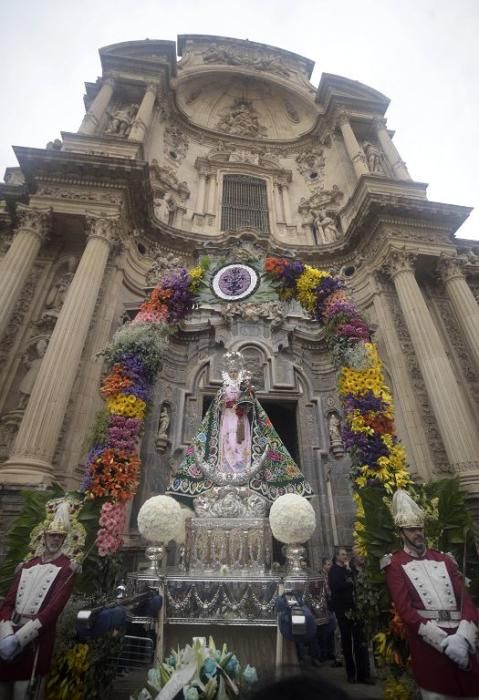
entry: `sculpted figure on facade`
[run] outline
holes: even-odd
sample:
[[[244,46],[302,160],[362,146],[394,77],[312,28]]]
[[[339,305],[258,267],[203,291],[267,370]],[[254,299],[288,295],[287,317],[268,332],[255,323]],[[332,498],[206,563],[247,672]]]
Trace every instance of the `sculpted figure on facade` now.
[[[335,456],[340,457],[344,452],[344,447],[342,438],[341,433],[341,420],[338,414],[334,411],[329,414],[328,419],[328,428],[331,450]]]
[[[334,219],[326,212],[322,211],[313,212],[313,226],[316,232],[319,242],[326,244],[334,243],[338,238],[338,230]]]
[[[27,371],[20,384],[19,389],[20,397],[17,408],[22,410],[26,408],[42,363],[48,344],[47,338],[40,338],[35,344],[33,348],[33,358],[29,348],[22,358],[22,364],[26,367]]]
[[[182,266],[182,262],[181,258],[170,252],[166,252],[161,249],[157,249],[154,253],[154,261],[145,277],[147,286],[155,286],[163,275],[167,272],[180,268]]]
[[[309,181],[314,181],[324,174],[325,160],[322,149],[319,150],[312,150],[304,151],[298,154],[295,159],[298,167],[298,171]],[[310,177],[314,174],[313,178]]]
[[[165,402],[162,406],[160,413],[158,429],[155,441],[155,446],[159,452],[163,452],[166,448],[168,440],[168,433],[170,422],[170,414],[168,406]]]
[[[181,163],[187,154],[188,148],[188,141],[186,135],[179,127],[172,123],[166,126],[164,137],[164,152],[170,160],[177,163]]]
[[[236,98],[230,108],[221,118],[216,125],[219,130],[235,135],[256,137],[266,134],[266,128],[260,124],[258,116],[253,106],[251,101],[244,98]]]
[[[385,175],[385,171],[383,161],[383,157],[382,153],[377,146],[369,142],[363,142],[363,149],[366,156],[368,167],[371,173],[376,174]]]
[[[134,121],[135,116],[138,110],[138,104],[132,104],[125,106],[121,106],[117,108],[112,112],[108,112],[111,121],[105,130],[105,133],[114,134],[123,137],[127,137],[129,134]]]
[[[52,285],[46,299],[45,305],[49,312],[56,312],[56,316],[64,304],[65,297],[74,275],[78,262],[77,258],[72,256],[67,260],[67,270]]]

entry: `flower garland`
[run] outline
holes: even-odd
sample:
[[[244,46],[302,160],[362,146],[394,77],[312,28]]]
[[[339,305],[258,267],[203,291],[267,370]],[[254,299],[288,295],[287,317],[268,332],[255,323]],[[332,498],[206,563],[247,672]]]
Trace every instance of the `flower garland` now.
[[[136,317],[116,333],[111,343],[104,353],[107,366],[107,373],[102,382],[100,393],[105,402],[104,410],[99,413],[93,433],[93,443],[85,461],[85,467],[81,490],[87,498],[97,500],[102,504],[96,543],[100,557],[115,553],[122,544],[122,534],[126,519],[126,505],[133,497],[139,482],[140,462],[138,455],[138,445],[142,430],[152,384],[161,365],[161,357],[167,345],[169,334],[174,331],[176,323],[189,315],[195,302],[199,285],[206,270],[206,266],[198,266],[189,271],[183,268],[169,272],[163,277],[148,299],[144,301]]]
[[[349,451],[352,462],[351,474],[355,491],[354,496],[359,520],[362,513],[362,505],[358,491],[365,486],[381,486],[389,493],[408,485],[411,480],[407,469],[405,452],[396,435],[393,420],[394,414],[391,394],[385,384],[382,365],[367,324],[360,314],[355,304],[347,295],[344,283],[329,273],[301,263],[283,258],[267,257],[263,267],[277,288],[280,298],[298,300],[309,314],[323,325],[327,343],[338,371],[338,393],[344,409],[345,426],[343,432],[345,448]],[[356,522],[355,537],[359,552],[366,554],[360,522]]]

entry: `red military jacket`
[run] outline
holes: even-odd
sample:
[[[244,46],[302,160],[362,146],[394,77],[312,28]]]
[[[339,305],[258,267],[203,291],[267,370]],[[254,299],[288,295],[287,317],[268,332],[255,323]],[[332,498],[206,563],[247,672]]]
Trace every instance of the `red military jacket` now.
[[[448,611],[441,617],[447,617],[447,613],[460,612],[461,619],[478,624],[478,611],[467,591],[463,580],[451,557],[435,550],[428,549],[422,557],[415,558],[403,550],[393,553],[385,570],[386,578],[391,597],[399,615],[407,627],[411,654],[413,674],[420,688],[441,694],[459,697],[479,697],[479,667],[476,655],[471,655],[471,664],[467,670],[462,670],[444,654],[435,649],[418,634],[420,623],[427,624],[427,619],[419,614],[421,610],[433,611],[438,610]],[[449,635],[457,631],[460,620],[449,621],[436,621]]]
[[[0,621],[15,621],[15,613],[21,614],[22,620],[20,624],[14,624],[15,631],[28,619],[38,619],[42,624],[37,638],[29,644],[11,661],[0,661],[0,681],[28,680],[31,678],[37,647],[38,653],[35,670],[35,676],[43,676],[48,672],[54,647],[56,621],[70,597],[74,583],[74,577],[69,558],[62,554],[58,558],[48,563],[49,568],[47,570],[40,557],[36,557],[24,563],[17,572],[14,580],[0,608]],[[46,575],[39,576],[39,572]]]

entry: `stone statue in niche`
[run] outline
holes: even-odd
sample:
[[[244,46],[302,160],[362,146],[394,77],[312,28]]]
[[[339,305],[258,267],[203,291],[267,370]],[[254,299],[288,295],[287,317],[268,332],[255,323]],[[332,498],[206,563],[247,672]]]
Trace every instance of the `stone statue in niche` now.
[[[369,142],[363,142],[363,148],[366,156],[368,167],[371,173],[376,174],[385,175],[385,172],[383,162],[383,156],[380,150],[373,144]]]
[[[123,137],[127,137],[131,130],[138,108],[138,104],[132,104],[119,107],[112,112],[108,112],[111,121],[105,130],[105,133],[114,134]]]
[[[17,408],[23,410],[26,408],[42,363],[48,344],[47,338],[40,338],[33,347],[34,351],[34,356],[32,357],[28,349],[22,358],[22,364],[26,367],[27,371],[21,382],[19,387],[20,397]]]
[[[334,411],[328,415],[328,427],[331,450],[336,457],[341,457],[344,453],[344,447],[341,434],[341,420],[338,414]]]
[[[313,226],[320,243],[327,244],[334,243],[338,237],[338,231],[334,219],[326,212],[320,211],[313,214]]]
[[[163,404],[160,413],[158,430],[155,442],[156,447],[159,452],[164,452],[166,448],[168,440],[168,432],[170,421],[170,417],[169,410],[167,404]]]
[[[49,290],[45,304],[46,308],[51,311],[59,312],[62,307],[69,287],[73,278],[78,261],[76,257],[70,257],[67,263],[67,271],[62,274]]]
[[[178,206],[174,198],[170,195],[167,196],[163,195],[158,195],[154,200],[154,208],[155,216],[169,225],[174,225]]]

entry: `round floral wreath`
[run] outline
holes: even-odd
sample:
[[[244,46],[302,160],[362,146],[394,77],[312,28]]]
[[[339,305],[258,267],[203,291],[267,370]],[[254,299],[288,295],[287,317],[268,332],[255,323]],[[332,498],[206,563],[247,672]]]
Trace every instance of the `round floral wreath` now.
[[[100,387],[105,407],[96,424],[94,442],[87,457],[81,489],[87,497],[100,500],[102,507],[97,543],[100,555],[112,554],[121,544],[121,533],[125,522],[126,504],[132,499],[139,481],[138,445],[151,389],[171,333],[175,331],[177,323],[191,314],[207,269],[207,262],[189,270],[182,268],[166,273],[142,305],[136,317],[116,333],[104,354],[108,371]],[[264,272],[269,278],[281,300],[297,300],[307,312],[323,326],[327,343],[337,370],[338,390],[344,413],[343,440],[352,460],[351,477],[354,485],[358,519],[355,535],[360,549],[364,549],[361,527],[362,507],[358,492],[364,486],[380,485],[389,493],[410,483],[404,450],[395,434],[392,397],[384,381],[382,366],[368,326],[354,303],[348,296],[343,281],[327,272],[286,258],[267,257],[264,261]]]

